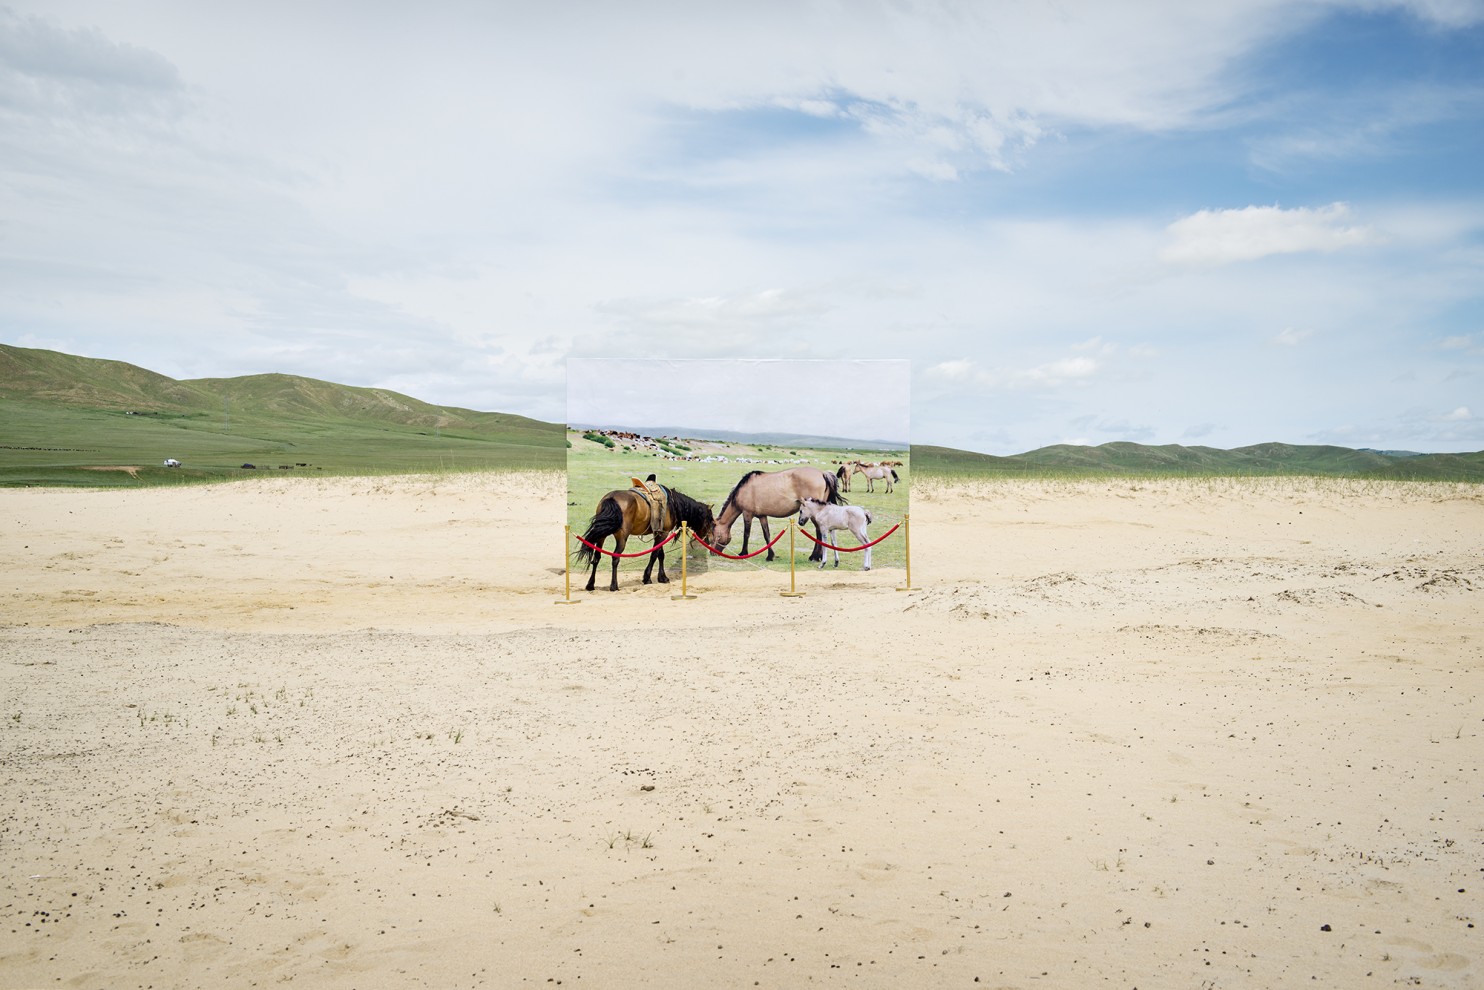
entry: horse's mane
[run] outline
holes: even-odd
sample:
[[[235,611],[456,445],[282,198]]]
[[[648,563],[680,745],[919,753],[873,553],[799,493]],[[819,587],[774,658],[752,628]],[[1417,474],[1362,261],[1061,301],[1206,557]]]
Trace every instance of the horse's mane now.
[[[712,512],[709,506],[673,488],[668,488],[668,493],[672,512],[676,520],[688,523],[691,530],[709,535],[713,520]]]
[[[828,472],[824,472],[827,494],[826,501],[832,504],[842,505],[849,504],[847,500],[839,493],[839,480],[837,476],[832,475]]]
[[[765,473],[760,470],[754,470],[744,475],[728,495],[724,501],[721,508],[721,512],[725,513],[726,509],[732,504],[741,488],[749,482],[753,477]]]

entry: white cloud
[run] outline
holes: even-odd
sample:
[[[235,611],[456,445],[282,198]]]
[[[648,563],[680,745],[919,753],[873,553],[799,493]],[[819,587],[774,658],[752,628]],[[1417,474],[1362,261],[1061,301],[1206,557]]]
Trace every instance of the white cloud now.
[[[1305,252],[1327,252],[1380,243],[1383,238],[1374,228],[1350,223],[1353,212],[1347,203],[1337,202],[1324,207],[1284,209],[1277,206],[1250,206],[1238,209],[1202,210],[1172,223],[1167,227],[1168,242],[1160,253],[1160,259],[1173,264],[1212,265],[1255,260],[1269,255]]]
[[[1312,335],[1314,331],[1310,329],[1298,329],[1288,326],[1273,338],[1273,342],[1285,346],[1294,347]]]
[[[1460,406],[1439,418],[1446,422],[1463,422],[1472,420],[1473,418],[1469,408],[1465,406]]]
[[[1100,368],[1098,361],[1088,357],[1079,356],[1060,359],[1024,368],[981,368],[976,362],[966,359],[956,359],[934,364],[927,369],[927,374],[931,377],[957,383],[966,383],[980,388],[1025,389],[1053,387],[1084,381],[1094,376]]]

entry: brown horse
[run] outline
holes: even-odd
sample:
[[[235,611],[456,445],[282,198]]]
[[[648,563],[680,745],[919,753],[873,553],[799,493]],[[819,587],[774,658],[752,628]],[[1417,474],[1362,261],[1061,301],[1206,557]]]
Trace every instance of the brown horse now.
[[[623,553],[628,537],[652,534],[657,544],[686,522],[694,533],[709,533],[714,522],[710,506],[699,502],[672,488],[666,490],[667,497],[661,520],[652,519],[652,503],[638,487],[612,491],[603,496],[583,538],[587,542],[575,552],[581,566],[591,562],[591,572],[585,590],[594,591],[600,553],[585,544],[600,547],[610,535],[614,540],[614,553]],[[664,565],[664,548],[651,553],[643,575],[642,584],[651,584],[651,573],[658,557],[658,580],[661,584],[669,582]],[[613,557],[610,591],[618,591],[617,577],[619,558]]]
[[[711,530],[712,546],[724,550],[731,538],[731,527],[739,515],[743,518],[744,532],[741,554],[746,555],[752,519],[759,518],[765,544],[771,541],[767,519],[787,517],[798,511],[804,499],[811,498],[834,504],[846,504],[839,494],[837,477],[833,473],[810,467],[800,467],[774,472],[752,471],[742,477],[724,502]],[[817,544],[809,559],[822,559],[823,552]],[[769,548],[766,559],[772,561],[776,554]],[[823,535],[816,524],[817,535],[823,541]]]

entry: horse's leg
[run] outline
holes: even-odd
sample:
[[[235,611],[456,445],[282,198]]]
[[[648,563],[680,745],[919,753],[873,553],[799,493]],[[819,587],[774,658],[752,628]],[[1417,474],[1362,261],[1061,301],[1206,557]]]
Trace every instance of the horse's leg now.
[[[592,553],[592,564],[589,578],[584,589],[590,592],[594,590],[597,571],[602,555],[599,551],[595,550]],[[600,548],[603,541],[601,538],[597,544]]]
[[[617,577],[620,559],[617,555],[623,552],[626,541],[622,534],[615,534],[615,554],[612,559],[612,569],[610,591],[615,593],[618,589],[618,579]]]
[[[767,516],[758,516],[761,528],[763,541],[765,545],[771,542],[770,530]],[[770,548],[767,553],[766,560],[771,561],[776,558],[774,551]]]
[[[750,531],[752,520],[751,514],[743,514],[743,521],[744,537],[741,550],[741,555],[746,556],[748,552],[748,545],[750,537]]]
[[[664,584],[669,582],[665,569],[664,563],[665,557],[665,550],[662,548],[655,553],[651,555],[652,561],[656,556],[658,559],[658,583]]]
[[[816,531],[816,536],[820,543],[816,543],[808,559],[811,561],[817,560],[821,562],[821,568],[826,556],[825,548],[820,544],[828,541],[826,534],[819,521],[815,518],[814,522]]]
[[[651,552],[648,558],[642,579],[642,583],[646,585],[652,583],[651,578],[651,574],[654,567],[656,554],[655,552]],[[657,552],[662,554],[663,550]]]
[[[871,558],[872,554],[872,548],[868,547],[864,551],[864,565],[863,569],[867,571],[871,570],[872,566]],[[864,544],[869,542],[868,531],[866,527],[862,525],[861,530],[855,533],[860,543]]]

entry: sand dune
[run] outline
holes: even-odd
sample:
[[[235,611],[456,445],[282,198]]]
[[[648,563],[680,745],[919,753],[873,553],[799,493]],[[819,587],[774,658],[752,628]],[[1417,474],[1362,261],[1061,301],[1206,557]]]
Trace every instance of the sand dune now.
[[[1280,480],[949,485],[918,479],[913,492],[913,593],[898,592],[902,571],[799,570],[800,599],[781,598],[778,574],[698,565],[689,603],[633,581],[559,607],[563,479],[540,474],[381,479],[277,479],[132,492],[0,491],[6,528],[0,622],[0,987],[488,986],[707,987],[1476,987],[1484,984],[1478,925],[1484,881],[1484,558],[1484,494],[1478,487]]]

